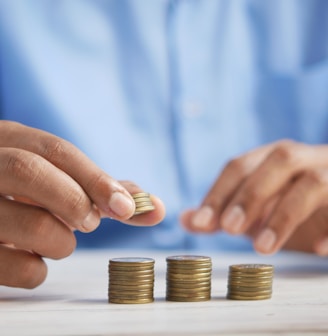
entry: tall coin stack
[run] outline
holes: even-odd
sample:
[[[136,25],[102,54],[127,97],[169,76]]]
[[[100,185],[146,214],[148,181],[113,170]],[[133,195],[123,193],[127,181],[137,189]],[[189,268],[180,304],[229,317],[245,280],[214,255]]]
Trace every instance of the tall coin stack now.
[[[236,265],[231,265],[229,268],[228,286],[227,298],[235,300],[260,300],[267,299],[271,298],[272,293],[272,289],[273,273],[274,269],[272,265],[260,264],[238,264]]]
[[[135,202],[136,207],[134,215],[138,215],[141,214],[154,210],[155,208],[150,198],[150,194],[149,193],[141,192],[139,193],[133,194],[132,196]]]
[[[179,256],[171,256],[166,258],[167,264],[166,285],[167,283],[166,292],[166,300],[170,301],[191,302],[208,301],[211,297],[211,278],[212,264],[211,257],[190,255],[183,255]]]
[[[148,258],[142,258],[131,257],[127,258],[114,258],[109,261],[109,284],[108,299],[110,303],[133,304],[149,303],[154,301],[153,293],[154,287],[154,259]]]

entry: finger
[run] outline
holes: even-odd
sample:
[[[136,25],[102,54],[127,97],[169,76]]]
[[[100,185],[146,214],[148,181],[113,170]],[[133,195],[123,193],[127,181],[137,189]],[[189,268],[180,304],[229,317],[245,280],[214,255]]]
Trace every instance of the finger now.
[[[149,212],[135,216],[133,216],[129,219],[123,222],[130,225],[139,226],[151,226],[155,225],[159,223],[164,219],[165,215],[165,207],[161,199],[155,196],[150,194],[150,198],[153,205],[155,209]],[[145,192],[141,188],[134,183],[130,181],[119,181],[126,189],[131,195],[142,192]]]
[[[296,229],[284,245],[283,244],[283,249],[306,252],[309,253],[315,253],[321,256],[328,256],[328,210],[327,206],[319,209],[315,212],[304,222],[299,226]]]
[[[17,248],[32,251],[42,256],[56,259],[63,258],[71,254],[75,248],[76,242],[73,232],[64,224],[44,209],[37,207],[20,203],[2,198],[0,198],[0,241],[12,244]]]
[[[266,254],[276,253],[287,241],[295,231],[297,227],[307,220],[310,216],[323,206],[327,204],[328,188],[328,172],[322,169],[318,169],[305,172],[297,179],[289,190],[281,199],[265,227],[259,234],[254,243],[254,247],[258,252]]]
[[[45,280],[47,273],[47,267],[42,258],[34,254],[27,251],[19,250],[6,246],[0,245],[0,285],[25,288],[29,289],[34,288],[41,284]]]
[[[268,145],[253,151],[252,151],[238,158],[231,160],[223,170],[219,177],[205,197],[199,209],[188,209],[186,214],[181,215],[181,220],[184,227],[193,232],[212,232],[220,229],[220,217],[223,210],[239,187],[248,175],[252,173],[257,166],[262,162],[271,149],[273,145]]]
[[[28,151],[11,148],[0,148],[0,187],[2,193],[15,196],[17,195],[27,197],[57,216],[67,224],[83,231],[90,231],[96,228],[100,221],[100,217],[99,213],[93,206],[91,201],[79,184],[64,172],[59,169],[43,158]]]
[[[317,240],[314,245],[314,250],[319,256],[323,256],[324,257],[328,256],[328,232],[326,232],[324,236]]]
[[[130,218],[134,211],[134,203],[129,193],[119,183],[96,166],[90,159],[74,146],[70,143],[49,133],[22,125],[17,123],[1,121],[0,126],[0,147],[6,147],[19,148],[39,155],[67,174],[79,184],[100,210],[109,216],[118,220],[122,220]]]
[[[316,159],[310,146],[302,145],[289,141],[283,141],[275,145],[272,151],[267,157],[250,175],[240,187],[222,214],[221,223],[224,230],[232,234],[238,234],[245,233],[250,227],[262,217],[263,210],[268,202],[269,202],[289,184],[291,180],[311,163]]]

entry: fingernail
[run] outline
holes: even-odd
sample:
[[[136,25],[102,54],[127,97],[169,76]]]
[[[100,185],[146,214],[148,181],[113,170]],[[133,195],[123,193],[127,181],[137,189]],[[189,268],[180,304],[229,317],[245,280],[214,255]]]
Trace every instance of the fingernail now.
[[[92,207],[92,209],[85,219],[82,225],[83,230],[87,232],[93,231],[99,225],[100,221],[100,215],[98,210],[94,207]]]
[[[132,199],[131,199],[126,195],[120,192],[114,192],[111,197],[109,202],[109,206],[112,211],[117,215],[120,217],[124,217],[132,214],[135,208],[135,205]]]
[[[255,245],[256,250],[263,253],[270,253],[272,250],[276,242],[277,237],[275,232],[271,229],[269,228],[265,228],[259,235],[255,241],[254,245]]]
[[[196,212],[192,219],[192,225],[194,228],[198,228],[200,229],[208,227],[214,215],[214,213],[213,209],[209,206],[203,206]]]
[[[317,247],[317,253],[321,256],[327,256],[328,254],[328,238],[323,238],[325,239],[321,240]]]
[[[224,216],[222,222],[222,226],[225,231],[232,233],[239,233],[239,232],[243,225],[245,218],[245,214],[243,210],[240,206],[236,205],[231,208]]]

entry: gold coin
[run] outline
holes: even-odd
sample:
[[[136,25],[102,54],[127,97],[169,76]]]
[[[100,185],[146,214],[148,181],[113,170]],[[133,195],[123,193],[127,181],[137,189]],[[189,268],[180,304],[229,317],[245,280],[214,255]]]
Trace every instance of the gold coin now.
[[[143,202],[153,204],[151,199],[147,197],[148,198],[144,197],[146,198],[142,198],[134,199],[134,200],[136,207],[138,204],[145,203]]]
[[[155,260],[151,258],[137,257],[126,257],[122,258],[114,258],[110,260],[110,264],[111,263],[114,265],[118,263],[124,265],[129,265],[134,266],[137,264],[154,264],[155,262]]]
[[[167,283],[167,287],[179,288],[184,289],[190,289],[207,287],[211,287],[211,283],[210,281],[202,282],[187,282],[187,283],[184,281],[179,282],[175,281],[174,282],[170,281],[168,282]]]
[[[130,195],[135,199],[142,197],[145,197],[149,198],[150,196],[150,194],[146,192],[141,192],[137,193]]]
[[[125,283],[117,283],[113,282],[115,283],[109,283],[109,288],[119,288],[117,287],[123,288],[130,289],[128,288],[135,289],[145,289],[150,290],[154,288],[154,282],[140,283],[136,284],[131,282],[129,283],[123,282]]]
[[[170,278],[166,278],[166,282],[169,284],[180,284],[184,283],[189,284],[194,284],[196,285],[200,283],[206,283],[210,284],[211,283],[211,279],[209,278],[203,278],[199,279],[195,278],[178,278],[174,279]]]
[[[168,293],[167,291],[167,296],[173,297],[190,298],[206,297],[210,296],[210,291],[200,292],[194,293],[176,292],[169,291]]]
[[[269,299],[271,298],[271,294],[269,295],[261,295],[250,297],[245,296],[241,295],[230,295],[232,294],[228,295],[227,296],[228,299],[237,300],[262,300]]]
[[[133,273],[129,274],[122,274],[124,275],[119,274],[111,273],[109,277],[112,279],[114,278],[118,280],[133,280],[137,281],[150,280],[154,278],[154,274],[141,274],[141,275]]]
[[[153,270],[154,268],[154,263],[148,263],[144,262],[146,263],[139,263],[141,264],[135,263],[124,263],[118,264],[120,263],[114,263],[109,264],[108,270],[116,270],[117,268],[118,272],[120,270],[134,270],[136,271],[141,270],[139,271],[146,270]]]
[[[167,278],[174,279],[200,279],[204,278],[206,279],[210,279],[212,274],[211,272],[208,272],[204,273],[200,273],[196,274],[188,273],[168,273],[166,274]]]
[[[124,304],[141,304],[150,303],[154,301],[154,299],[153,298],[137,299],[134,300],[134,299],[115,298],[114,298],[109,298],[109,302],[111,303]]]
[[[132,266],[128,267],[109,267],[108,272],[124,272],[126,273],[131,272],[129,273],[138,272],[154,272],[154,269],[153,264],[152,266],[136,267]]]
[[[230,280],[228,281],[245,281],[249,282],[264,281],[272,281],[273,277],[271,276],[260,276],[256,277],[246,276],[235,276],[229,275],[228,279]]]
[[[152,203],[152,201],[150,197],[138,197],[140,198],[135,198],[134,200],[135,204],[138,204],[142,202],[148,202]]]
[[[234,288],[246,289],[249,291],[259,289],[267,289],[272,288],[272,286],[271,284],[254,286],[250,286],[242,284],[228,283],[228,288]]]
[[[207,293],[211,291],[211,287],[207,287],[193,288],[184,289],[171,287],[169,287],[166,289],[167,293],[172,293],[170,294],[177,293],[195,294],[200,293]]]
[[[211,258],[206,256],[192,255],[178,255],[176,256],[170,256],[166,258],[166,261],[172,263],[179,263],[183,262],[188,263],[209,263],[211,262]]]
[[[211,273],[212,269],[211,267],[203,268],[197,268],[199,267],[192,268],[188,268],[172,267],[168,266],[170,267],[167,267],[167,273],[177,273],[190,274],[207,273]]]
[[[262,272],[273,272],[273,267],[272,265],[264,264],[236,264],[234,265],[230,265],[229,270],[232,271],[251,272],[251,273]]]
[[[131,290],[136,290],[134,289],[141,290],[148,290],[153,289],[154,285],[154,282],[150,282],[145,284],[144,283],[135,285],[137,284],[134,283],[133,285],[128,284],[116,283],[110,283],[109,286],[111,288],[115,288]]]
[[[153,295],[153,291],[142,292],[136,291],[123,292],[115,291],[109,291],[108,293],[110,297],[114,297],[129,298],[129,299],[134,298],[145,298]]]
[[[190,292],[184,292],[169,290],[167,290],[166,293],[167,296],[172,296],[189,297],[194,297],[210,295],[211,291],[211,290],[202,291],[196,292],[198,291]]]
[[[154,207],[154,205],[150,202],[143,202],[141,203],[136,203],[135,211],[139,211],[139,209],[146,207]]]
[[[112,275],[119,276],[136,276],[140,277],[141,276],[145,276],[147,275],[152,276],[154,275],[154,271],[153,269],[147,270],[134,270],[136,271],[128,270],[118,270],[114,269],[116,270],[111,270],[110,274]]]
[[[270,294],[272,293],[272,289],[261,290],[253,291],[238,290],[238,289],[229,288],[228,291],[229,294],[236,294],[246,296],[252,296],[259,295]]]
[[[129,276],[116,276],[112,274],[109,275],[109,280],[110,282],[114,281],[119,283],[122,282],[127,282],[138,283],[143,282],[147,283],[149,282],[153,282],[155,278],[154,275],[140,276],[134,276],[132,275],[128,277]]]
[[[144,206],[136,208],[134,215],[143,213],[155,210],[155,207],[152,205],[147,205],[149,206]]]
[[[167,302],[168,301],[185,302],[194,302],[209,301],[211,298],[211,296],[195,297],[189,297],[187,298],[175,296],[168,296],[170,297],[166,297]]]
[[[268,280],[273,278],[273,275],[271,274],[261,274],[257,275],[243,274],[232,274],[230,273],[228,277],[230,279],[236,279],[241,278],[249,281],[256,280]]]

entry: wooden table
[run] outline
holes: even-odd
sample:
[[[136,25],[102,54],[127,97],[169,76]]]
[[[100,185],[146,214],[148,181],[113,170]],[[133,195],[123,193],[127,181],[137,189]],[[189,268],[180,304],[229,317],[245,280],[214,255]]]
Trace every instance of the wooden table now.
[[[187,303],[169,302],[165,301],[165,256],[184,253],[180,252],[126,251],[102,250],[98,251],[78,251],[69,258],[61,261],[48,261],[49,275],[45,283],[37,289],[27,290],[0,287],[0,336],[19,335],[144,335],[244,335],[328,335],[328,259],[303,254],[285,253],[270,257],[261,257],[252,253],[234,254],[203,252],[197,254],[212,256],[213,265],[212,288],[212,300],[205,302]],[[109,258],[124,256],[153,257],[156,262],[155,303],[139,305],[107,304],[108,280],[107,266]],[[233,301],[225,299],[228,271],[228,265],[235,263],[255,263],[272,263],[276,269],[274,279],[272,299],[260,301]]]

